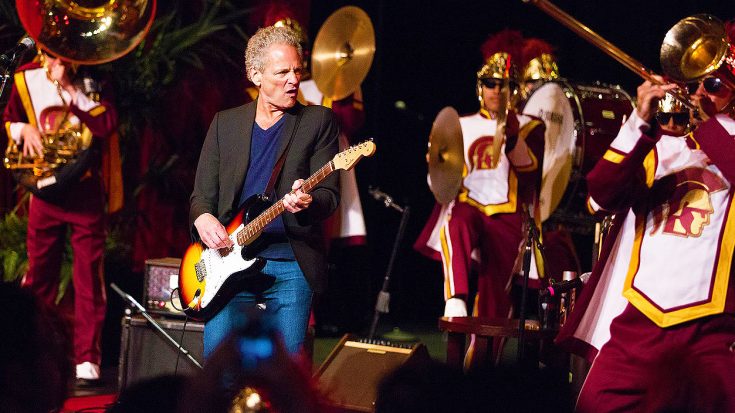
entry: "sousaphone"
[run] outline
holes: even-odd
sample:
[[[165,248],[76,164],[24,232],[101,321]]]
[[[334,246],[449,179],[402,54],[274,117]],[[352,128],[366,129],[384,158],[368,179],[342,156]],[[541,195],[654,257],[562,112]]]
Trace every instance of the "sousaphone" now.
[[[16,0],[16,6],[22,25],[41,48],[66,61],[83,65],[94,65],[108,62],[118,59],[134,49],[143,39],[153,23],[156,7],[156,0],[37,0],[33,1],[23,0]]]
[[[16,0],[16,7],[22,25],[40,49],[67,62],[83,65],[97,65],[118,59],[134,49],[144,38],[151,26],[155,15],[156,0],[138,0],[134,1],[116,0]],[[64,105],[52,108],[51,113],[41,113],[40,129],[42,134],[43,155],[33,158],[26,158],[14,141],[10,138],[4,159],[4,166],[13,171],[16,180],[36,195],[45,198],[52,198],[63,192],[67,183],[74,182],[88,170],[93,150],[100,145],[93,145],[91,133],[85,126],[73,125],[69,121],[70,114],[69,103],[64,101],[59,84],[56,88]],[[84,78],[84,91],[91,94],[96,92],[92,78]]]
[[[366,77],[371,65],[375,49],[375,38],[373,26],[369,17],[362,9],[354,6],[346,6],[339,9],[329,16],[319,31],[315,40],[311,58],[312,70],[312,76],[317,86],[324,96],[334,100],[340,100],[354,93]]]

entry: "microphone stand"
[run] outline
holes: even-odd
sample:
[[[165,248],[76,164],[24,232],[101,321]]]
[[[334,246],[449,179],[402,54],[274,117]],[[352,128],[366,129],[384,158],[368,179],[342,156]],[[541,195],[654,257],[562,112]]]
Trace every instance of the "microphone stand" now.
[[[525,213],[527,222],[527,231],[523,256],[522,266],[523,280],[520,309],[519,310],[519,330],[517,356],[518,363],[523,366],[525,355],[525,323],[527,316],[527,311],[526,307],[528,292],[528,283],[531,264],[531,257],[533,253],[533,246],[536,245],[543,255],[543,246],[540,241],[539,231],[536,226],[530,211],[525,204],[523,208]]]
[[[25,52],[25,49],[20,51],[14,51],[11,57],[4,54],[0,58],[0,77],[2,77],[2,80],[0,84],[0,99],[2,99],[3,94],[6,87],[10,78],[14,73],[20,59]],[[5,63],[4,68],[1,63]],[[36,42],[33,42],[34,47]]]
[[[378,201],[383,201],[386,208],[392,208],[401,213],[401,219],[386,272],[384,278],[381,290],[378,295],[375,306],[375,310],[368,337],[368,340],[372,340],[378,323],[379,318],[381,313],[389,313],[389,308],[390,294],[388,291],[392,271],[401,241],[407,224],[410,211],[409,206],[402,207],[393,202],[393,198],[382,192],[376,188],[371,188],[367,191]]]
[[[120,289],[115,283],[111,283],[110,286],[115,292],[128,302],[131,308],[137,309],[140,313],[162,336],[168,340],[170,344],[183,354],[196,366],[202,370],[202,365],[192,356],[190,352],[179,343],[164,330],[159,323],[155,321],[140,303],[131,296]]]
[[[2,77],[2,80],[0,84],[0,99],[2,99],[3,94],[6,87],[10,78],[13,74],[17,65],[17,59],[13,59],[4,67],[0,67],[0,77]]]

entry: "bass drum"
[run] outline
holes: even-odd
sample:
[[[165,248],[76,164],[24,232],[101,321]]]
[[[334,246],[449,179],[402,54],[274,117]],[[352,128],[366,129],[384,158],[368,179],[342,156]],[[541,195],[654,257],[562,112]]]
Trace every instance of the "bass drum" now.
[[[542,222],[553,216],[562,223],[577,223],[588,221],[590,217],[586,210],[586,185],[583,178],[603,155],[634,107],[631,96],[619,87],[598,83],[587,85],[564,80],[555,80],[543,84],[534,90],[524,106],[523,113],[541,118],[546,126],[542,184],[539,203]]]

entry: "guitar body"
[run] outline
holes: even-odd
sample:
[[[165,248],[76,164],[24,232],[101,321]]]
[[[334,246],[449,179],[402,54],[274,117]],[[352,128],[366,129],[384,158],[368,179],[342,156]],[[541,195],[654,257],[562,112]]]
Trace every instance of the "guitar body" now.
[[[271,205],[262,195],[254,195],[246,200],[242,208],[226,227],[234,246],[228,249],[210,249],[199,242],[192,243],[184,253],[179,272],[179,299],[185,314],[195,319],[208,320],[226,305],[232,297],[240,291],[242,281],[263,268],[266,261],[256,255],[260,250],[260,238],[256,236],[249,244],[240,246],[234,235]]]

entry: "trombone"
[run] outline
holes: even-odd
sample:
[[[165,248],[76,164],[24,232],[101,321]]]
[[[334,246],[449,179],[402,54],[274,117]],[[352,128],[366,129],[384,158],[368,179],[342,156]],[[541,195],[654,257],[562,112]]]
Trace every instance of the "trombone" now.
[[[642,64],[586,26],[547,0],[521,0],[525,3],[531,3],[571,30],[603,51],[623,65],[651,83],[658,85],[664,84],[653,76],[656,74]],[[669,94],[689,109],[695,111],[699,109],[693,104],[692,104],[687,95],[683,94],[680,90],[675,89],[667,92]],[[685,81],[685,79],[674,79],[680,81]]]

